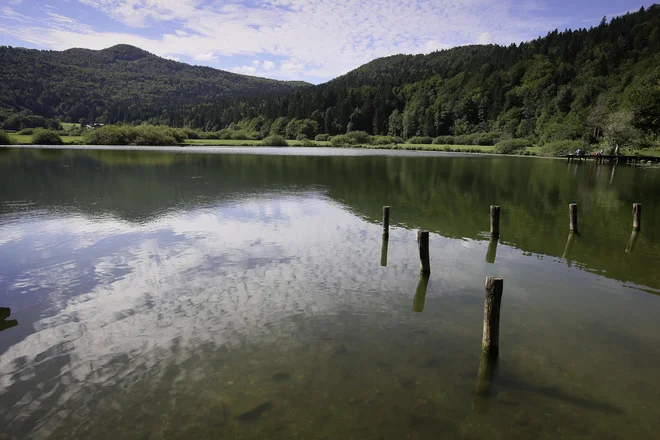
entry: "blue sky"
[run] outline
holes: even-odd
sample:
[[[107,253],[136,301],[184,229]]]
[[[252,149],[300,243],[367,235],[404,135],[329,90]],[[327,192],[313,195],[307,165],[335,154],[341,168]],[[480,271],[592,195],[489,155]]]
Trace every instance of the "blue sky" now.
[[[347,72],[375,58],[400,53],[426,53],[459,45],[492,43],[507,44],[529,40],[555,29],[578,28],[597,25],[603,16],[611,17],[652,5],[653,1],[608,0],[316,0],[0,0],[0,45],[59,50],[75,47],[102,49],[120,43],[135,45],[158,55],[187,63],[203,65],[246,74],[282,79],[297,79],[320,83]]]

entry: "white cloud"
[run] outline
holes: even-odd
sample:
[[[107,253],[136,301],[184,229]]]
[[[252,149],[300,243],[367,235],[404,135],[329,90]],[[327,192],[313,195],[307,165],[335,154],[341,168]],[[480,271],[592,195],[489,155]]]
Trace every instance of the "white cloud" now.
[[[162,57],[169,60],[180,62],[181,60],[181,58],[180,57],[176,57],[171,55],[166,55]]]
[[[18,5],[22,4],[22,1],[24,0],[9,0],[9,3],[13,5]]]
[[[237,67],[230,68],[232,72],[248,75],[256,75],[257,73],[257,69],[253,66],[239,66]]]
[[[477,44],[485,45],[487,44],[491,44],[493,40],[492,36],[490,33],[484,32],[485,33],[480,33],[477,38]]]
[[[268,73],[273,71],[275,67],[275,63],[271,61],[266,61],[262,62],[259,60],[253,60],[251,65],[247,65],[232,67],[230,70],[236,73],[238,73],[255,76],[268,76]]]
[[[23,22],[29,19],[30,18],[26,16],[18,13],[13,10],[12,8],[8,7],[3,7],[0,11],[0,17],[7,19],[19,21]]]
[[[29,25],[8,24],[1,31],[21,40],[52,49],[64,49],[72,47],[105,48],[119,43],[132,44],[156,54],[190,58],[199,62],[217,62],[221,57],[242,56],[266,56],[282,59],[279,69],[271,60],[262,64],[234,67],[234,71],[253,72],[269,72],[270,77],[289,78],[326,79],[346,72],[375,58],[400,53],[426,53],[458,45],[484,41],[506,44],[532,38],[560,26],[563,22],[528,14],[526,10],[540,10],[544,5],[538,0],[528,0],[524,9],[517,6],[512,0],[451,0],[440,2],[417,0],[375,0],[368,2],[357,0],[265,0],[247,3],[193,0],[78,0],[134,30],[122,33],[81,28],[82,23],[64,28],[62,19],[57,23],[35,20]]]
[[[199,53],[195,55],[194,55],[193,59],[197,61],[217,61],[219,57],[213,52],[208,52],[206,53]]]

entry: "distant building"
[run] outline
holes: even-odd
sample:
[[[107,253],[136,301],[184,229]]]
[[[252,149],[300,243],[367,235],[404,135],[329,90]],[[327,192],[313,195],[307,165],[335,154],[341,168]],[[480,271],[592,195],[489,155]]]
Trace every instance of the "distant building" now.
[[[97,129],[102,127],[106,124],[93,123],[95,124],[87,125],[84,127],[87,129]]]

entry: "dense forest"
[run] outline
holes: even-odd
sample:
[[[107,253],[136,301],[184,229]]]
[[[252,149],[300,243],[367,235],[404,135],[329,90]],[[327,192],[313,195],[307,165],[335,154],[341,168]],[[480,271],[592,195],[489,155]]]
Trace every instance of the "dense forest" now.
[[[494,45],[460,47],[424,55],[400,55],[378,59],[328,83],[282,96],[256,97],[247,100],[210,102],[170,115],[170,122],[200,127],[221,126],[248,120],[252,127],[269,127],[280,134],[287,134],[283,127],[295,119],[310,119],[319,132],[333,135],[360,130],[376,135],[387,135],[403,137],[457,135],[481,132],[502,132],[515,137],[532,137],[542,142],[565,139],[583,139],[593,143],[601,141],[608,134],[622,139],[634,135],[626,129],[632,126],[647,134],[656,135],[660,132],[660,6],[655,6],[603,22],[593,28],[551,33],[534,41],[506,47]]]
[[[362,131],[375,135],[388,135],[405,139],[462,136],[477,133],[494,133],[508,137],[532,139],[540,144],[568,139],[598,143],[614,137],[617,144],[655,142],[660,132],[660,6],[654,5],[587,29],[556,31],[532,41],[506,47],[495,45],[465,46],[424,55],[399,55],[377,59],[345,75],[318,86],[255,79],[163,60],[134,48],[123,46],[99,52],[72,50],[58,53],[1,48],[0,59],[11,68],[3,69],[0,102],[3,107],[76,122],[81,118],[108,123],[148,123],[215,131],[226,128],[243,130],[262,137],[273,134],[294,138],[312,138],[320,134],[335,135]],[[59,59],[55,67],[42,60]],[[140,86],[125,87],[131,80]],[[84,67],[91,57],[97,60]],[[193,71],[206,74],[193,76]]]
[[[50,128],[43,118],[78,123],[82,119],[86,122],[137,122],[162,114],[164,109],[210,101],[246,97],[257,94],[287,92],[310,85],[302,82],[287,82],[240,75],[207,67],[192,66],[158,57],[138,48],[126,45],[119,45],[103,50],[72,49],[60,52],[33,50],[0,46],[0,121],[9,129],[44,126]],[[15,118],[6,123],[11,114]]]

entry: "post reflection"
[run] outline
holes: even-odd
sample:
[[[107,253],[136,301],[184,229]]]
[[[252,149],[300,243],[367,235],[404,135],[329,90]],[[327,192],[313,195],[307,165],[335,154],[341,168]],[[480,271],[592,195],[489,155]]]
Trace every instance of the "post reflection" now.
[[[473,411],[479,414],[485,414],[488,412],[493,390],[493,385],[495,376],[497,369],[497,355],[490,355],[482,351],[475,394],[473,402]]]
[[[382,240],[381,257],[380,264],[382,267],[386,267],[388,263],[388,244],[389,240],[387,235],[383,235]]]
[[[639,237],[640,232],[635,230],[633,230],[627,245],[625,252],[628,253],[633,253],[637,243],[637,241]]]
[[[577,235],[578,234],[574,232],[570,232],[568,236],[567,240],[562,256],[563,259],[568,259],[575,241]]]
[[[425,299],[427,291],[429,280],[429,275],[421,274],[416,290],[413,305],[413,311],[417,313],[421,313],[424,309]]]
[[[497,250],[498,242],[498,238],[494,237],[491,237],[488,248],[486,256],[486,261],[491,264],[494,264],[496,259]]]
[[[9,329],[13,327],[18,326],[18,320],[7,320],[11,313],[10,308],[0,307],[0,332]]]

